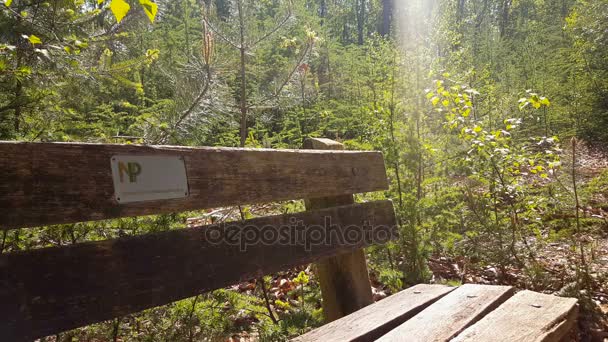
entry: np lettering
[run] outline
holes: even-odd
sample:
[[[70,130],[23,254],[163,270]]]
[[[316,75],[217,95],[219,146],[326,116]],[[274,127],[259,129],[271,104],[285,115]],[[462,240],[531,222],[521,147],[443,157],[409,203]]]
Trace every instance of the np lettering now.
[[[125,182],[124,181],[124,177],[125,173],[128,177],[130,183],[136,183],[137,179],[137,177],[141,172],[141,167],[139,163],[135,162],[130,162],[126,163],[122,162],[119,162],[118,165],[120,180],[121,183]]]

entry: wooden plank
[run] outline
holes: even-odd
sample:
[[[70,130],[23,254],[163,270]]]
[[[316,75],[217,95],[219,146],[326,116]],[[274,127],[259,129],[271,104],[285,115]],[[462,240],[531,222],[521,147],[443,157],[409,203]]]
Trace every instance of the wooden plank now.
[[[378,341],[386,342],[407,340],[413,342],[418,341],[422,342],[431,341],[448,341],[466,328],[480,319],[489,312],[497,307],[514,294],[514,288],[507,286],[497,286],[466,284],[456,289],[389,333],[381,337]]]
[[[388,188],[382,155],[377,152],[280,150],[221,148],[195,148],[160,146],[114,145],[62,143],[34,143],[0,142],[0,229],[6,229],[153,214],[166,213],[233,205],[315,197],[334,196],[380,190]],[[189,194],[187,198],[119,204],[114,197],[114,188],[111,173],[110,160],[113,155],[178,156],[184,157],[188,178]]]
[[[49,248],[0,255],[0,336],[7,341],[27,340],[128,314],[229,285],[240,280],[249,279],[314,261],[320,258],[361,248],[375,242],[385,242],[396,234],[394,210],[390,201],[379,201],[287,215],[274,216],[188,229],[183,229],[99,242],[91,242],[56,248]],[[241,249],[237,235],[229,234],[226,240],[216,241],[221,228],[233,233],[239,233],[243,242],[253,242],[251,231],[267,230],[273,228],[278,232],[274,240],[258,241]],[[307,249],[305,236],[315,230],[322,233],[330,222],[334,226],[332,241],[313,244]],[[347,231],[379,232],[376,240],[342,241],[335,237],[345,235]]]
[[[559,341],[575,326],[578,309],[577,299],[559,297],[525,290],[516,294],[495,310],[491,312],[478,322],[465,330],[451,341],[504,341],[523,342],[536,341],[540,342]]]
[[[325,342],[368,341],[373,341],[412,317],[431,304],[447,294],[456,288],[440,285],[431,285],[419,284],[384,299],[347,316],[334,321],[292,340],[300,342],[312,342],[321,341]]]
[[[358,250],[352,252],[339,255],[322,260],[315,265],[316,274],[319,279],[322,297],[322,304],[325,321],[329,322],[345,316],[373,303],[373,298],[364,250]],[[307,199],[305,203],[307,210],[313,210],[355,203],[352,194],[338,196]],[[304,141],[304,149],[343,150],[345,146],[333,140],[318,138],[310,138]]]
[[[327,150],[344,150],[343,144],[333,140],[325,138],[309,138],[304,141],[304,149]]]

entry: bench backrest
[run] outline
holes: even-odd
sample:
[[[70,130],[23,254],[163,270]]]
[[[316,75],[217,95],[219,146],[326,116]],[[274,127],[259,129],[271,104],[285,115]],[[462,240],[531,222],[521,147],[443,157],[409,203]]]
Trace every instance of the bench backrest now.
[[[259,276],[388,240],[394,237],[395,218],[392,205],[388,200],[326,208],[298,213],[107,240],[17,252],[0,255],[0,336],[11,341],[32,339],[132,313],[226,286],[241,280]],[[194,148],[159,146],[0,142],[0,230],[202,209],[225,206],[295,199],[328,197],[383,190],[388,187],[382,155],[377,152],[212,148]],[[372,240],[363,238],[353,240],[334,238],[322,242],[295,238],[297,221],[304,227],[326,229],[328,220],[334,233],[341,237],[368,234],[370,227],[377,233]],[[151,191],[144,190],[150,181],[155,182]],[[249,233],[259,235],[250,241],[245,238]],[[237,241],[227,236],[234,233],[242,238]],[[144,188],[135,186],[141,180]],[[293,237],[289,242],[280,238]]]

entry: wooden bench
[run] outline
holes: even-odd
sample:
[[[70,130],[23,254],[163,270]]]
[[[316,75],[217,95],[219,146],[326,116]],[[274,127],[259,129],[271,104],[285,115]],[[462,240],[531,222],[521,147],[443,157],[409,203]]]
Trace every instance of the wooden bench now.
[[[0,142],[0,226],[1,230],[192,210],[293,199],[306,199],[307,211],[298,213],[100,241],[8,253],[0,256],[0,338],[7,341],[29,340],[151,308],[246,280],[322,259],[318,266],[326,317],[331,321],[372,303],[372,295],[363,249],[371,243],[383,243],[394,237],[396,232],[395,214],[390,200],[354,204],[353,194],[388,189],[387,179],[382,155],[377,152],[341,151],[342,145],[328,139],[310,139],[306,147],[324,150],[284,150],[51,143]],[[343,237],[320,242],[298,231],[298,222],[312,234],[327,226],[334,235]],[[275,239],[247,241],[247,234],[265,227],[273,228],[266,233],[290,237],[288,242]],[[371,232],[378,232],[371,240],[364,237]],[[231,239],[226,234],[235,234],[240,240]]]
[[[353,194],[388,189],[383,156],[379,152],[342,151],[342,145],[328,139],[308,139],[303,150],[283,150],[51,143],[0,142],[0,230],[89,221],[305,198],[306,212],[265,217],[114,239],[0,254],[0,336],[7,341],[26,341],[136,312],[230,285],[234,283],[316,261],[326,321],[332,322],[297,339],[302,341],[395,340],[487,340],[504,336],[514,340],[543,340],[565,336],[576,316],[576,301],[528,292],[514,294],[512,288],[466,285],[457,289],[439,285],[418,285],[373,304],[363,247],[388,241],[396,236],[395,214],[390,200],[354,204]]]

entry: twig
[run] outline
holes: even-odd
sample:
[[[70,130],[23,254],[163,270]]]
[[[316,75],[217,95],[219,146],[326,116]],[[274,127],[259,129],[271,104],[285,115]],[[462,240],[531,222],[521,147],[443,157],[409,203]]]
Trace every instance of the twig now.
[[[216,28],[210,23],[208,19],[204,18],[203,21],[207,24],[209,28],[223,40],[233,47],[237,49],[240,49],[241,47],[239,44],[235,43],[231,40],[222,34],[221,31]]]
[[[585,258],[583,242],[581,238],[580,215],[579,211],[580,207],[576,178],[576,147],[577,143],[576,138],[572,138],[571,142],[572,146],[572,165],[571,174],[572,178],[573,190],[575,202],[575,210],[576,230],[577,240],[579,240],[580,258],[581,265],[584,271],[583,280],[583,286],[586,287],[587,283],[587,277],[588,273],[587,266]]]
[[[287,77],[284,81],[274,93],[267,97],[261,100],[255,104],[250,105],[249,108],[254,107],[252,106],[257,106],[270,100],[276,97],[280,94],[283,89],[289,82],[302,63],[304,59],[307,55],[313,44],[307,44],[306,48],[298,60],[294,67],[290,72]]]
[[[288,8],[288,12],[285,18],[278,24],[272,29],[263,36],[248,46],[248,48],[252,48],[254,47],[261,42],[265,40],[271,36],[284,26],[291,17],[292,16],[291,9],[292,8]]]
[[[192,304],[191,309],[189,313],[188,320],[188,327],[189,341],[192,342],[194,337],[191,325],[192,319],[196,306],[198,300],[200,296],[200,294],[196,296],[195,297]]]
[[[268,310],[269,316],[273,322],[274,324],[278,324],[278,321],[274,314],[270,305],[270,304],[265,283],[263,276],[262,278],[261,276],[258,280],[259,284],[260,282],[260,287],[262,290],[263,295],[265,302],[266,309]]]
[[[0,254],[2,254],[5,248],[5,246],[8,230],[4,230],[3,232],[2,243],[0,247]]]

